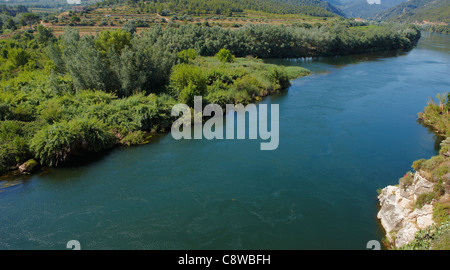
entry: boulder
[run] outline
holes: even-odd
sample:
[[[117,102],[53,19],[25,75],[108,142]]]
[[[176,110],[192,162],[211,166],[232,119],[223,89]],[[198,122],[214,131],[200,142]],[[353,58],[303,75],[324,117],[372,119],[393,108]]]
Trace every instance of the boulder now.
[[[18,170],[23,174],[29,174],[36,170],[39,164],[38,163],[38,162],[33,159],[30,159],[18,167]]]

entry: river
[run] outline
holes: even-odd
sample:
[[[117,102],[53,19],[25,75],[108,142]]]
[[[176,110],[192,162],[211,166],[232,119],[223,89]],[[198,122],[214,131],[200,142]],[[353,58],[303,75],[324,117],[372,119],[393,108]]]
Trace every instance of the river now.
[[[436,136],[417,122],[417,115],[436,94],[450,91],[450,36],[424,33],[418,45],[410,52],[312,59],[266,60],[270,62],[288,65],[300,65],[313,71],[312,75],[294,80],[287,92],[265,98],[262,103],[279,105],[279,148],[273,151],[260,151],[260,140],[174,140],[170,134],[156,136],[150,144],[136,147],[122,147],[72,163],[63,168],[47,169],[30,176],[20,176],[0,181],[0,249],[65,249],[69,240],[79,240],[82,249],[363,249],[369,240],[381,240],[383,233],[376,216],[378,210],[377,189],[396,184],[415,160],[430,157],[438,153]]]

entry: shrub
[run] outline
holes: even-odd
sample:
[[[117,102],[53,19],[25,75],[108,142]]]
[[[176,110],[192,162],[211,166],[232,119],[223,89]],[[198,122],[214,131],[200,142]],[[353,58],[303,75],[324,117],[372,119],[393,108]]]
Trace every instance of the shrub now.
[[[426,160],[424,159],[420,159],[415,161],[414,161],[411,167],[416,171],[418,171],[422,168],[421,167]]]
[[[284,70],[279,68],[274,68],[269,75],[269,78],[272,83],[273,83],[274,89],[279,90],[288,88],[291,85],[288,76]]]
[[[194,95],[203,96],[206,92],[207,85],[206,82],[206,78],[203,74],[202,70],[198,67],[191,65],[185,64],[181,64],[174,67],[173,71],[170,77],[170,85],[172,90],[176,97],[178,97],[179,101],[189,105],[193,105],[193,99]]]
[[[434,198],[435,200],[436,195],[434,192],[430,192],[428,193],[423,193],[418,196],[416,202],[415,201],[415,206],[418,208],[422,208],[424,204],[429,204],[431,203]]]
[[[246,75],[242,77],[237,79],[234,83],[235,88],[239,91],[243,91],[247,92],[250,96],[255,96],[259,95],[261,85],[260,87],[259,81],[255,78],[249,75]]]
[[[76,151],[82,152],[93,151],[100,151],[113,146],[115,139],[112,133],[108,131],[106,125],[102,122],[94,118],[88,119],[75,119],[68,121],[59,122],[45,127],[35,134],[31,141],[30,147],[36,157],[44,164],[51,166],[57,166],[58,164],[67,160],[70,154]]]
[[[142,144],[144,141],[144,134],[146,134],[142,131],[133,131],[135,132],[130,132],[123,138],[120,141],[121,144],[129,146],[131,145]]]
[[[193,60],[195,60],[198,56],[197,52],[193,49],[186,49],[188,50],[183,50],[177,53],[177,57],[181,63],[189,63]]]
[[[231,52],[227,49],[221,49],[217,54],[216,56],[218,60],[224,63],[233,63],[235,60],[235,56],[231,54]]]
[[[405,177],[400,178],[399,182],[399,186],[405,190],[413,183],[414,178],[412,174],[410,173],[408,173],[403,176]]]
[[[450,220],[450,202],[446,202],[444,203],[437,203],[434,205],[433,212],[433,219],[436,223],[440,224]]]

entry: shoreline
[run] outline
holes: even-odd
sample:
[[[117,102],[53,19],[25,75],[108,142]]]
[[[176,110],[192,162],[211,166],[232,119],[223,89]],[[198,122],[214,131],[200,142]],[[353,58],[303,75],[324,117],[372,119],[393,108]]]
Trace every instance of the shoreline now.
[[[423,159],[414,161],[411,167],[415,172],[407,172],[404,177],[400,178],[397,185],[389,185],[381,189],[378,198],[379,211],[377,217],[386,236],[382,241],[387,249],[414,249],[423,245],[431,249],[432,245],[426,246],[421,242],[420,233],[428,235],[429,239],[440,241],[434,232],[441,225],[450,222],[450,180],[449,166],[450,160],[450,149],[448,145],[450,139],[448,126],[445,121],[449,117],[450,101],[447,97],[447,105],[441,100],[439,105],[432,100],[427,104],[423,111],[418,113],[417,122],[430,131],[441,141],[439,153],[427,160]],[[439,213],[437,210],[438,206],[442,208]]]
[[[119,147],[135,147],[152,143],[153,139],[157,139],[155,137],[166,135],[170,133],[170,130],[164,132],[144,132],[145,139],[141,142],[137,143],[121,143],[119,138],[116,144],[112,147],[99,152],[89,152],[74,154],[72,154],[72,160],[65,161],[62,165],[53,167],[51,166],[44,166],[39,163],[34,171],[26,172],[21,172],[18,168],[25,163],[31,160],[36,161],[33,157],[24,162],[16,164],[16,165],[9,168],[6,173],[0,175],[0,182],[9,180],[14,181],[13,177],[14,178],[20,176],[31,176],[38,173],[41,169],[48,170],[54,168],[59,168],[70,167],[73,162],[73,156],[77,156],[74,160],[88,156],[94,154],[94,156],[102,156],[108,153],[104,152],[108,152],[118,148]],[[253,103],[257,104],[261,101],[270,96],[282,93],[288,90],[291,85],[287,86],[289,87],[283,89],[279,89],[272,91],[264,90],[261,95],[254,96],[249,103],[243,104],[244,106],[248,104]],[[313,74],[313,72],[301,67],[307,73],[298,73],[297,76],[289,79],[290,83],[294,80],[302,78]],[[226,117],[226,112],[227,111],[223,110],[223,117]],[[263,65],[273,65],[275,64],[271,64],[263,63]],[[278,67],[285,67],[287,66],[276,65]],[[204,103],[203,106],[207,105],[212,103]],[[204,116],[203,121],[206,120]],[[75,165],[77,163],[75,160]]]

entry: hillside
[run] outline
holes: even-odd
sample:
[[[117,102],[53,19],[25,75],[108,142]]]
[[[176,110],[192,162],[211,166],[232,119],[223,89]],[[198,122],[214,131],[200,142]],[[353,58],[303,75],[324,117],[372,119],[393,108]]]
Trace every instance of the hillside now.
[[[384,0],[380,1],[380,4],[370,4],[365,0],[329,0],[330,3],[336,6],[344,12],[347,17],[358,17],[366,19],[372,19],[376,14],[380,13],[385,10],[389,9],[407,0]]]
[[[414,22],[416,21],[440,23],[450,23],[450,5],[448,0],[410,0],[410,1],[402,3],[392,8],[382,12],[376,15],[376,19],[382,20],[386,20],[404,22]]]
[[[328,1],[316,0],[274,0],[272,1],[280,2],[288,4],[295,6],[312,6],[322,8],[328,11],[338,15],[343,16],[345,17],[345,13],[337,7]]]
[[[344,17],[344,13],[332,5],[322,0],[211,0],[207,1],[203,0],[187,0],[183,1],[175,0],[134,1],[122,0],[108,0],[98,3],[101,7],[112,6],[118,6],[124,4],[130,4],[139,7],[143,12],[148,13],[167,11],[169,12],[182,13],[190,15],[212,14],[221,15],[231,14],[237,12],[242,12],[246,10],[258,11],[275,14],[302,14],[316,16],[322,16],[329,17],[338,15]]]

